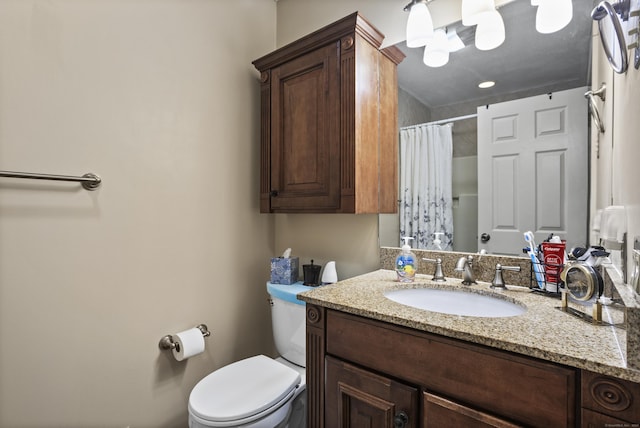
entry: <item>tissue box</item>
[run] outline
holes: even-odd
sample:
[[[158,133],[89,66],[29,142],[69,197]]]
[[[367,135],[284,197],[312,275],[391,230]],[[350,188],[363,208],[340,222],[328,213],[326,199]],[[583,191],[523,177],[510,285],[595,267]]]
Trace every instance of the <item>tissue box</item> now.
[[[299,271],[299,261],[298,257],[288,258],[277,257],[279,258],[271,258],[271,278],[270,282],[274,284],[285,284],[289,285],[298,281]]]

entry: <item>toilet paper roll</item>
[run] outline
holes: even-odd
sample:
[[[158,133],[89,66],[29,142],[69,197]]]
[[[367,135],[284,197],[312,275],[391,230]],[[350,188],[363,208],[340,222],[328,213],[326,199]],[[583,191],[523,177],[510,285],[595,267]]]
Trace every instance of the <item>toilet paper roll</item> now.
[[[201,330],[197,328],[194,328],[174,334],[172,338],[176,346],[172,351],[175,359],[181,361],[203,352],[205,347],[205,341]]]

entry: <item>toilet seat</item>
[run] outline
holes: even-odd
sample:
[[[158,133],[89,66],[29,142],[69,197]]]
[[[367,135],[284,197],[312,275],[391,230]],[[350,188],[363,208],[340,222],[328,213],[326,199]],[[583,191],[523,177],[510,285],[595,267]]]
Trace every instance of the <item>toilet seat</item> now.
[[[292,397],[301,380],[300,374],[295,370],[264,355],[259,355],[230,364],[215,371],[200,381],[192,390],[189,400],[189,410],[192,415],[215,426],[228,426],[244,424],[259,419],[284,404]]]

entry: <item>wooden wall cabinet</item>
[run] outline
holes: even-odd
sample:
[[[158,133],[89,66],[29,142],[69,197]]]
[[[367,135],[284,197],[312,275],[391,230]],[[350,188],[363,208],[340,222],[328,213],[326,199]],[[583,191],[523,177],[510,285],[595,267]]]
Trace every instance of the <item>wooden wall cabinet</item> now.
[[[261,77],[261,148],[260,171],[260,212],[371,213],[397,213],[398,128],[397,123],[397,65],[405,56],[395,47],[379,49],[384,36],[361,16],[355,13],[254,61]]]

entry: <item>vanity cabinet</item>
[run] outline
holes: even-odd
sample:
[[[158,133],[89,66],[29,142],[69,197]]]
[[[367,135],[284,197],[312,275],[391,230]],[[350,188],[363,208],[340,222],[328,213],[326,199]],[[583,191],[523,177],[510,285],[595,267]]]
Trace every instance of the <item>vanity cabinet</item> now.
[[[397,168],[398,138],[397,115],[397,65],[405,56],[395,47],[379,49],[384,36],[359,14],[355,13],[252,62],[260,73],[261,97],[260,212],[349,213],[397,213]]]
[[[307,304],[307,386],[309,405],[309,427],[321,427],[360,426],[348,424],[349,416],[343,415],[349,399],[345,391],[358,398],[355,403],[378,403],[378,410],[367,413],[373,422],[370,426],[389,426],[397,415],[404,413],[409,417],[406,427],[474,426],[492,426],[496,427],[535,426],[571,427],[576,425],[578,370],[543,361],[412,329]],[[400,390],[402,399],[395,395]]]

